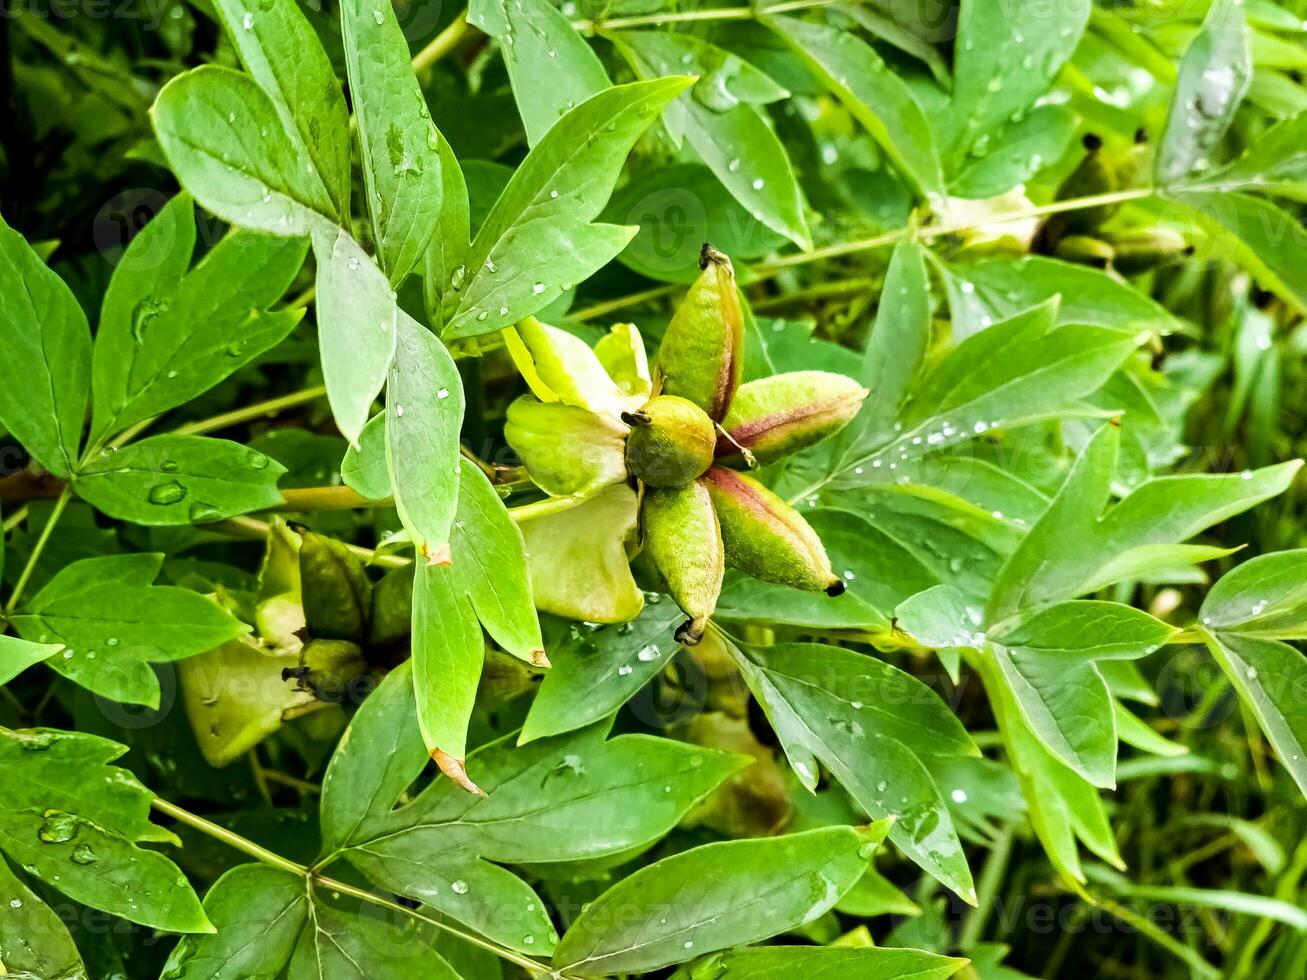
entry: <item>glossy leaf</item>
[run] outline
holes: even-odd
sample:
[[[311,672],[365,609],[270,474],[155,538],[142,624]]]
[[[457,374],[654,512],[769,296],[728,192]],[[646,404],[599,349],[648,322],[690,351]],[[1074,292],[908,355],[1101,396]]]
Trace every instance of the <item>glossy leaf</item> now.
[[[50,472],[67,478],[76,465],[87,402],[91,362],[90,334],[86,318],[68,286],[46,265],[24,239],[0,219],[0,343],[3,347],[10,380],[0,388],[0,423]]]
[[[736,950],[711,957],[705,966],[723,971],[717,975],[737,980],[785,980],[797,976],[817,977],[821,980],[943,980],[958,973],[968,962],[963,959],[946,957],[914,949],[813,947],[809,946],[768,946]]]
[[[73,980],[87,975],[81,956],[67,927],[57,913],[17,878],[4,860],[0,858],[0,906],[6,910],[0,921],[0,960],[10,976],[50,978],[54,980]]]
[[[6,684],[31,666],[45,661],[63,650],[62,644],[37,643],[17,637],[6,635],[0,635],[0,684]]]
[[[238,620],[199,594],[183,588],[152,585],[162,562],[162,555],[134,554],[85,559],[68,565],[13,615],[14,626],[26,640],[63,643],[65,650],[47,663],[56,671],[94,693],[110,699],[158,707],[160,687],[147,662],[177,660],[209,650],[247,630]]]
[[[78,495],[106,514],[133,523],[159,526],[208,523],[251,511],[277,506],[283,501],[276,484],[286,469],[263,453],[226,440],[190,435],[162,435],[136,442],[115,451],[96,455],[76,473],[73,485]]]

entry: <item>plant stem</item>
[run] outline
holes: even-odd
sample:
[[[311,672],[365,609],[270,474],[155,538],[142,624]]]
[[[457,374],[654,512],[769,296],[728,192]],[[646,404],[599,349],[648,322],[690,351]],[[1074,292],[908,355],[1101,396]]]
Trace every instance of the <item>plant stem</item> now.
[[[318,400],[326,394],[326,386],[314,386],[205,419],[185,424],[174,430],[175,434],[197,434],[220,430],[248,421],[266,416],[277,414],[287,409]]]
[[[415,72],[422,72],[433,65],[456,47],[469,31],[465,10],[460,14],[442,31],[425,46],[412,58],[412,65]]]
[[[178,821],[212,837],[264,863],[295,875],[307,876],[309,869],[305,866],[283,857],[240,835],[159,797],[155,797],[150,803],[154,808]]]
[[[760,11],[747,7],[714,8],[607,19],[572,21],[573,29],[592,34],[601,30],[616,30],[676,23],[728,20],[751,20],[763,15],[772,15],[832,5],[840,0],[791,0],[769,6]]]
[[[1013,828],[1011,824],[1004,823],[986,859],[977,887],[977,906],[970,910],[959,934],[958,945],[960,949],[969,949],[979,941],[982,935],[999,889],[1006,873],[1011,852],[1013,839]]]
[[[1094,903],[1119,920],[1131,926],[1158,945],[1188,965],[1193,976],[1201,977],[1205,980],[1217,980],[1222,973],[1214,967],[1194,950],[1178,941],[1147,918],[1138,914],[1132,909],[1105,896],[1095,896]]]
[[[556,972],[540,962],[484,938],[473,932],[422,914],[418,911],[365,890],[323,875],[303,865],[283,857],[240,835],[159,797],[150,801],[154,809],[247,855],[290,874],[302,877],[313,886],[319,886],[422,921],[506,960],[532,973],[563,979],[566,975]]]
[[[23,592],[50,537],[71,497],[71,487],[66,485],[57,500],[20,574],[4,608],[6,617],[12,614],[17,607]]]

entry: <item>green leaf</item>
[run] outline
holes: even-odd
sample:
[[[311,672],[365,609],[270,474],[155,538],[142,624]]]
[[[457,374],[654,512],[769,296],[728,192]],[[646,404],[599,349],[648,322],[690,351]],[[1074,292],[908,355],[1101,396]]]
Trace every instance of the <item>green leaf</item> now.
[[[460,282],[466,275],[466,265],[471,235],[469,194],[463,173],[447,139],[439,139],[437,151],[440,161],[441,183],[441,204],[436,231],[429,244],[423,263],[424,301],[430,324],[438,332],[442,332],[445,324],[444,295],[457,270],[461,267]]]
[[[410,803],[394,811],[382,795],[368,818],[351,836],[345,856],[379,886],[422,901],[513,948],[535,955],[552,950],[551,926],[538,897],[520,879],[489,861],[519,864],[555,864],[632,854],[648,847],[674,827],[686,811],[747,762],[738,756],[644,735],[626,735],[605,741],[605,726],[597,724],[579,732],[515,747],[511,736],[479,749],[467,758],[467,770],[487,795],[473,796],[447,778],[436,779]],[[379,711],[369,717],[386,726]],[[613,821],[615,806],[626,815]]]
[[[413,584],[412,639],[413,680],[416,693],[417,717],[425,745],[431,750],[439,750],[461,760],[466,752],[467,727],[473,708],[485,653],[485,641],[471,603],[453,566],[436,564],[419,559]]]
[[[282,128],[296,148],[297,156],[307,156],[303,170],[317,176],[334,206],[326,213],[345,220],[349,217],[350,177],[349,121],[344,97],[330,60],[309,21],[294,0],[266,0],[251,11],[242,0],[215,0],[214,6],[242,63],[273,105]]]
[[[1114,506],[1106,509],[1119,443],[1119,428],[1105,424],[1083,450],[1048,509],[1027,534],[1001,570],[988,603],[987,620],[996,623],[1018,611],[1080,595],[1099,578],[1099,570],[1122,560],[1122,556],[1146,546],[1178,543],[1287,489],[1302,463],[1295,461],[1239,474],[1206,475],[1198,474],[1159,477],[1145,482]],[[1080,543],[1074,550],[1064,547],[1068,539]]]
[[[263,453],[231,441],[201,436],[175,434],[155,436],[113,451],[101,451],[75,473],[73,485],[78,495],[109,516],[143,525],[162,526],[207,523],[255,510],[278,506],[283,501],[276,484],[286,469]]]
[[[1215,176],[1223,186],[1233,186],[1286,197],[1300,201],[1307,198],[1307,111],[1276,124],[1260,134],[1256,140],[1249,143],[1241,156]]]
[[[43,662],[63,650],[62,644],[37,643],[7,635],[0,635],[0,685],[8,683],[28,668],[37,663]]]
[[[84,559],[65,566],[11,618],[14,626],[26,640],[64,643],[65,651],[47,663],[61,674],[98,695],[115,700],[158,707],[160,687],[147,662],[177,660],[209,650],[248,630],[245,626],[216,604],[189,589],[152,585],[164,558],[156,554],[130,554]]]
[[[1205,168],[1225,135],[1248,88],[1252,73],[1250,37],[1241,0],[1216,0],[1209,9],[1202,26],[1182,57],[1175,89],[1154,165],[1154,175],[1158,185],[1167,186],[1181,180],[1197,169]]]
[[[1204,628],[1203,633],[1210,651],[1243,700],[1251,709],[1282,763],[1290,773],[1303,794],[1307,796],[1307,715],[1302,711],[1301,694],[1307,684],[1307,657],[1287,643],[1229,632],[1215,632]]]
[[[628,623],[598,627],[574,626],[567,640],[550,648],[551,665],[538,689],[520,734],[521,743],[578,729],[611,715],[668,665],[678,648],[671,633],[684,616],[672,601],[648,602],[637,618]]]
[[[1049,606],[996,633],[994,659],[1032,731],[1059,758],[1095,786],[1114,787],[1117,740],[1114,706],[1107,686],[1094,662],[1103,659],[1137,659],[1153,652],[1177,630],[1140,611],[1118,603],[1091,601],[1070,601]]]
[[[4,860],[0,858],[0,907],[6,910],[0,920],[0,960],[9,976],[40,978],[44,980],[80,980],[88,975],[74,941],[62,918],[17,878]]]
[[[1307,637],[1307,550],[1291,550],[1254,557],[1235,567],[1209,589],[1200,610],[1202,625],[1214,631],[1236,632],[1244,636],[1265,639],[1301,639]]]
[[[943,198],[945,191],[940,159],[932,126],[904,79],[890,70],[873,48],[852,33],[814,21],[785,17],[766,17],[763,22],[788,42],[826,86],[868,132],[923,198]]]
[[[421,260],[435,232],[442,205],[441,159],[437,149],[440,138],[412,68],[408,45],[391,5],[349,0],[341,5],[341,29],[353,108],[357,120],[365,190],[379,262],[392,284],[399,284]]]
[[[387,276],[345,230],[316,231],[312,243],[317,264],[316,309],[323,374],[333,415],[342,434],[355,446],[372,406],[385,383],[397,349],[400,319],[409,320],[397,307]]]
[[[1044,167],[1054,163],[1061,158],[1075,131],[1075,119],[1064,107],[1056,105],[1040,105],[1004,128],[988,153],[978,158],[969,158],[949,186],[949,193],[958,197],[983,200],[1003,194],[1032,177]]]
[[[162,974],[170,980],[243,980],[250,977],[277,977],[290,959],[308,917],[308,896],[303,879],[261,864],[243,864],[226,871],[211,887],[204,901],[204,911],[217,930],[213,935],[183,937],[171,954]]]
[[[566,111],[610,86],[611,82],[599,58],[556,6],[543,0],[474,0],[468,7],[468,22],[500,42],[515,100],[525,128],[528,144],[534,147]]]
[[[620,173],[627,152],[664,106],[692,81],[682,77],[632,83],[605,90],[572,109],[550,129],[514,173],[480,229],[464,263],[452,271],[446,300],[445,335],[466,338],[499,329],[538,311],[617,255],[631,239],[635,229],[592,223],[605,204]]]
[[[212,387],[283,340],[303,316],[301,310],[268,310],[281,298],[304,262],[305,242],[237,230],[223,237],[192,270],[188,270],[195,237],[194,207],[189,195],[179,194],[132,241],[116,267],[104,299],[94,345],[92,441],[97,441],[136,423],[181,405]]]
[[[223,67],[205,66],[177,75],[161,89],[150,112],[156,135],[176,178],[206,210],[234,224],[286,236],[300,236],[333,226],[337,208],[318,170],[311,169],[306,149],[283,130],[276,105],[249,76]]]
[[[308,908],[309,927],[302,931],[287,974],[287,980],[371,980],[382,977],[392,980],[461,980],[444,959],[415,933],[416,921],[411,917],[382,918],[364,906],[359,913],[338,911],[315,896]]]
[[[332,756],[323,783],[320,809],[324,850],[329,853],[348,844],[368,817],[389,810],[427,764],[428,754],[415,721],[416,705],[410,660],[388,673],[376,690],[362,704]]]
[[[4,349],[8,380],[0,389],[0,422],[43,467],[58,476],[68,478],[76,464],[87,407],[91,359],[91,342],[87,319],[67,285],[46,265],[21,236],[0,219],[0,348]]]
[[[726,51],[692,35],[652,31],[629,31],[608,35],[639,77],[647,79],[690,70],[700,77],[691,90],[666,108],[664,122],[676,143],[685,138],[732,196],[764,225],[806,249],[812,247],[801,191],[784,145],[770,127],[757,103],[772,100],[784,92],[755,68]]]
[[[1307,311],[1307,287],[1303,284],[1300,271],[1307,260],[1307,231],[1293,214],[1264,199],[1245,194],[1222,192],[1188,192],[1169,198],[1171,219],[1189,218],[1211,238],[1208,258],[1227,258],[1246,268],[1267,289],[1276,293],[1301,312]]]
[[[815,977],[821,980],[945,980],[967,966],[968,960],[941,956],[915,949],[818,947],[808,946],[767,946],[739,949],[714,956],[706,961],[704,968],[721,971],[714,975],[737,980],[790,980],[795,977]]]
[[[463,419],[464,405],[462,382],[452,359],[439,338],[405,314],[400,313],[397,325],[394,359],[387,391],[385,434],[387,466],[399,515],[422,555],[434,562],[447,560],[451,528],[459,500],[460,447],[459,434]]]
[[[784,644],[764,649],[750,648],[735,656],[754,695],[765,710],[800,781],[811,790],[817,785],[816,759],[821,761],[867,813],[875,818],[896,817],[888,836],[910,859],[968,901],[975,900],[970,872],[946,807],[930,775],[917,754],[974,755],[977,751],[958,720],[935,694],[915,678],[875,658],[820,644]]]
[[[212,932],[198,900],[175,864],[161,853],[136,846],[140,842],[176,841],[172,835],[148,821],[153,795],[126,771],[106,765],[126,751],[125,747],[92,735],[43,729],[21,732],[0,729],[0,775],[7,792],[0,804],[0,850],[39,879],[78,902],[150,927],[181,932]]]
[[[986,0],[964,0],[958,15],[959,32],[954,44],[953,95],[947,123],[949,155],[961,168],[968,154],[984,157],[1001,127],[1028,110],[1047,89],[1080,41],[1093,5],[1089,0],[1068,0],[1051,8],[1025,4],[1015,5],[997,17]]]
[[[844,826],[766,839],[731,841],[705,845],[664,859],[631,874],[588,905],[560,941],[552,963],[561,970],[587,977],[648,971],[691,959],[702,954],[762,940],[820,917],[860,879],[876,839]]]
[[[949,267],[945,279],[956,332],[958,319],[983,323],[984,316],[997,323],[1058,296],[1060,300],[1057,312],[1058,323],[1088,324],[1142,332],[1173,333],[1183,329],[1174,315],[1142,292],[1098,269],[1042,256],[1025,256],[1015,259],[1002,258]]]
[[[341,476],[344,483],[364,497],[374,500],[384,500],[392,495],[386,456],[385,435],[385,411],[371,417],[361,430],[358,445],[348,447],[340,467]]]

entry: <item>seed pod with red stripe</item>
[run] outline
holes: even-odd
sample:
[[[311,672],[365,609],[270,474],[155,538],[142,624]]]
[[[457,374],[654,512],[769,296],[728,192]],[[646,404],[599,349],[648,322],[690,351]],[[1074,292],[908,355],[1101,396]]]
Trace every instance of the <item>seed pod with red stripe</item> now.
[[[681,487],[647,489],[642,512],[646,550],[656,569],[665,581],[670,595],[690,618],[676,630],[676,640],[687,645],[697,644],[715,607],[724,575],[724,557],[719,524],[708,489],[700,480]]]
[[[832,596],[844,592],[843,582],[833,573],[829,559],[817,534],[798,512],[756,480],[723,467],[713,466],[700,480],[707,485],[719,520],[727,564],[757,579],[811,591],[825,591]]]
[[[741,377],[743,348],[743,318],[732,266],[729,258],[705,243],[700,258],[701,273],[676,311],[665,333],[658,353],[655,386],[661,393],[685,398],[702,408],[715,423],[726,415]]]
[[[718,435],[716,453],[718,461],[732,463],[743,460],[746,450],[759,465],[769,463],[834,435],[855,417],[869,390],[844,375],[819,371],[803,371],[777,375],[748,383],[740,387]]]

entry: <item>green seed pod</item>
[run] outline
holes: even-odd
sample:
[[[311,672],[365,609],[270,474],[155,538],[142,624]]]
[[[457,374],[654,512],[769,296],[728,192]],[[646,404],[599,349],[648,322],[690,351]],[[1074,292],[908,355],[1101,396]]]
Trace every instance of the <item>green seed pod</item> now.
[[[706,243],[701,252],[700,265],[703,270],[676,311],[665,333],[658,354],[654,390],[688,399],[704,410],[713,421],[720,421],[726,414],[741,377],[743,348],[743,319],[731,261]]]
[[[316,639],[309,642],[301,652],[300,666],[283,671],[283,677],[299,681],[300,690],[310,690],[319,700],[331,703],[341,703],[346,696],[351,682],[367,670],[367,664],[358,645],[349,641]]]
[[[657,571],[666,582],[669,593],[690,619],[677,628],[675,635],[678,642],[688,645],[697,644],[715,607],[724,575],[724,556],[719,525],[708,490],[700,480],[682,487],[650,489],[646,492],[643,509],[645,548]]]
[[[805,371],[782,374],[741,385],[722,425],[724,432],[717,440],[716,454],[719,461],[740,462],[746,450],[758,464],[766,464],[821,441],[839,431],[855,417],[868,391],[855,381],[843,375],[819,371]]]
[[[369,647],[385,648],[400,642],[410,636],[414,566],[410,564],[389,572],[376,583],[372,590],[367,636]]]
[[[1172,228],[1155,227],[1124,232],[1110,236],[1115,251],[1114,268],[1124,275],[1136,275],[1147,271],[1165,262],[1173,260],[1187,253],[1188,247],[1184,237]]]
[[[540,672],[534,671],[518,658],[493,648],[487,648],[477,692],[477,703],[484,705],[497,705],[513,700],[535,687],[542,676]]]
[[[320,639],[347,640],[359,643],[364,637],[372,587],[361,561],[341,543],[318,533],[306,530],[303,534],[299,558],[302,595],[306,625],[310,636]]]
[[[1112,245],[1101,239],[1086,235],[1077,234],[1064,237],[1056,245],[1056,254],[1059,258],[1097,268],[1105,268],[1113,262],[1115,255]]]
[[[702,474],[712,462],[716,439],[714,424],[702,409],[687,399],[670,395],[662,395],[652,399],[638,412],[622,414],[622,420],[632,427],[626,441],[625,460],[629,471],[650,486],[657,487],[683,486]]]
[[[829,559],[818,536],[797,511],[755,479],[715,465],[701,479],[708,487],[719,519],[727,564],[757,579],[811,591],[825,591],[832,596],[844,592],[844,584],[832,571]]]
[[[1120,188],[1120,177],[1117,166],[1105,156],[1100,139],[1093,134],[1088,134],[1083,138],[1087,154],[1077,167],[1063,182],[1057,192],[1057,199],[1062,200],[1099,195],[1116,191]],[[1059,216],[1064,234],[1084,234],[1094,231],[1115,213],[1115,205],[1101,205],[1069,212]]]

